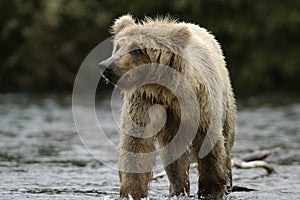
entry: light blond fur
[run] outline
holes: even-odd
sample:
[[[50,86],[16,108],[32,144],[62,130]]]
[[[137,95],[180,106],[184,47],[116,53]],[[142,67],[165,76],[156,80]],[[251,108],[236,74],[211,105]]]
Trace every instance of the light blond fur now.
[[[192,86],[185,89],[183,94],[187,99],[195,93],[199,103],[200,121],[196,137],[190,147],[191,153],[187,150],[182,156],[173,163],[165,167],[170,183],[170,195],[190,194],[188,172],[190,153],[198,160],[199,180],[199,196],[209,196],[213,198],[222,197],[231,183],[231,149],[234,141],[235,129],[235,101],[223,54],[219,44],[207,30],[194,24],[181,22],[168,18],[147,19],[136,23],[130,14],[117,19],[112,27],[112,32],[115,36],[114,43],[114,49],[112,57],[115,58],[115,68],[124,73],[135,67],[149,63],[157,63],[170,66],[186,78]],[[120,145],[120,149],[132,152],[151,152],[155,151],[154,142],[156,138],[161,146],[168,144],[174,137],[178,128],[176,124],[180,123],[180,107],[174,95],[163,87],[156,85],[146,85],[134,91],[124,89],[124,105],[122,109],[122,133]],[[133,131],[136,125],[145,126],[149,121],[148,110],[154,102],[163,105],[168,111],[165,127],[155,136],[146,138],[136,138],[126,134]],[[148,196],[148,185],[152,173],[131,173],[120,171],[121,188],[120,193],[121,198],[131,195],[135,200]],[[125,152],[121,153],[119,163],[124,168],[128,168],[146,165],[151,169],[154,164],[154,158],[141,162],[137,160],[128,160]],[[145,55],[136,61],[127,53],[132,45],[142,46]],[[171,79],[173,84],[178,86],[183,83],[178,79]],[[163,155],[162,160],[166,160],[168,155]],[[188,105],[193,109],[195,105]],[[206,148],[212,151],[205,152]]]

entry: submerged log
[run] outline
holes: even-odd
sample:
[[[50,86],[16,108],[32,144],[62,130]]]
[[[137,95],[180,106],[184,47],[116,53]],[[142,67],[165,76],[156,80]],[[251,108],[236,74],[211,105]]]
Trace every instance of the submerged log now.
[[[267,157],[272,154],[280,151],[282,149],[279,147],[275,147],[277,148],[268,149],[270,150],[265,150],[257,151],[245,156],[240,160],[247,162],[258,160],[263,160]]]
[[[267,170],[268,174],[270,174],[274,172],[274,170],[272,166],[265,161],[258,160],[246,162],[245,161],[233,159],[232,162],[232,166],[235,167],[243,169],[255,168],[259,168],[261,167]]]
[[[232,166],[235,167],[243,169],[256,168],[261,168],[261,167],[267,170],[268,174],[275,172],[274,168],[268,163],[266,161],[262,161],[268,156],[281,150],[281,148],[280,147],[276,147],[268,150],[263,150],[254,152],[240,159],[232,159]]]
[[[231,190],[231,192],[244,192],[257,191],[256,189],[248,188],[247,187],[233,186]]]

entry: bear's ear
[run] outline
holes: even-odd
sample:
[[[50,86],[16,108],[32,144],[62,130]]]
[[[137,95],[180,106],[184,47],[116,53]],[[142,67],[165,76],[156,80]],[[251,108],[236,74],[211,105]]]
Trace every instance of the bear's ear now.
[[[175,28],[175,31],[172,31],[171,36],[173,42],[179,47],[184,48],[187,42],[191,36],[191,32],[189,31],[187,26],[183,24],[177,24]]]
[[[126,14],[128,15],[124,15],[115,20],[115,21],[112,27],[111,28],[111,34],[115,35],[119,33],[122,29],[129,26],[134,25],[136,24],[134,19],[133,18],[130,14]]]

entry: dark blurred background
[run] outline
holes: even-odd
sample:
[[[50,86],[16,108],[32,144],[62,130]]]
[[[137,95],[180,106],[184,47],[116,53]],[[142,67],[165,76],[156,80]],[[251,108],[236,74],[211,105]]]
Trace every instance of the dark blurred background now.
[[[126,13],[130,13],[136,17],[141,18],[145,16],[170,15],[183,21],[196,23],[210,30],[221,43],[231,75],[235,92],[239,95],[250,95],[264,93],[299,92],[300,76],[300,0],[176,0],[172,1],[166,0],[153,1],[135,0],[51,0],[47,1],[33,0],[0,0],[0,92],[71,92],[76,74],[85,56],[97,45],[105,39],[110,36],[108,30],[114,18]]]

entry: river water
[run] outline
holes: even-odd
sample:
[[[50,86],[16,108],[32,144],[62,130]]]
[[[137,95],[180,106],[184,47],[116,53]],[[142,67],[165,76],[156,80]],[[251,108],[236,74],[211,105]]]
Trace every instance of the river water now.
[[[19,94],[2,94],[0,98],[0,199],[118,199],[119,179],[117,174],[117,158],[114,151],[110,150],[107,146],[113,146],[117,145],[119,137],[118,128],[111,113],[109,98],[99,97],[96,101],[96,112],[103,131],[107,134],[105,140],[100,138],[93,124],[88,135],[89,144],[77,133],[72,116],[72,100],[70,95],[53,95],[43,96]],[[237,135],[232,156],[240,158],[254,151],[276,147],[280,147],[282,150],[270,156],[266,159],[275,169],[276,173],[268,175],[265,170],[260,168],[250,169],[233,169],[233,184],[238,186],[252,188],[258,191],[246,192],[233,192],[226,199],[265,199],[269,200],[280,199],[300,199],[300,103],[299,98],[290,98],[286,95],[260,98],[249,98],[239,102],[237,118]],[[150,199],[168,199],[168,181],[165,177],[151,182],[149,194]],[[190,173],[191,183],[191,197],[179,199],[195,199],[197,176],[196,169],[191,169]],[[97,152],[103,153],[103,160],[97,158]],[[157,170],[161,166],[158,161]],[[112,142],[108,145],[107,138]]]

